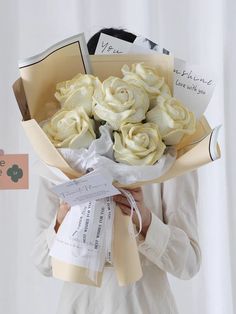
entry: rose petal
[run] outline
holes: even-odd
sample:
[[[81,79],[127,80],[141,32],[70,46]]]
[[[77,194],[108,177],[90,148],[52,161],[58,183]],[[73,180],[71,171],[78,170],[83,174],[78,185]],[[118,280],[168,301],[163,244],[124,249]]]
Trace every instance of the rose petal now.
[[[120,162],[127,164],[134,165],[151,165],[161,158],[164,152],[166,146],[162,141],[159,131],[156,125],[151,123],[138,124],[131,124],[121,125],[121,133],[115,132],[114,135],[114,147],[113,145],[115,159]]]
[[[167,95],[161,95],[156,98],[155,104],[154,108],[150,110],[147,114],[147,121],[154,123],[159,127],[161,135],[166,145],[175,145],[179,143],[182,138],[185,134],[194,134],[196,127],[196,119],[193,113],[188,110],[181,102]]]

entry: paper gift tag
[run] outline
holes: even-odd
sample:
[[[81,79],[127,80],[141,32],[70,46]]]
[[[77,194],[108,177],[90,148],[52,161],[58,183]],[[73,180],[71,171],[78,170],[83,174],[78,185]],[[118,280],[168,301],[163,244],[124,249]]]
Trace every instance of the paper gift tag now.
[[[94,171],[79,178],[74,180],[71,180],[67,182],[53,187],[52,190],[55,193],[62,199],[68,203],[72,206],[76,205],[80,203],[87,203],[85,202],[96,200],[115,195],[120,194],[120,191],[112,185],[112,178],[105,170],[101,173],[100,171]]]
[[[21,189],[28,189],[29,186],[28,181],[28,155],[26,154],[4,154],[3,150],[0,150],[0,190],[5,190],[10,189],[8,190]]]

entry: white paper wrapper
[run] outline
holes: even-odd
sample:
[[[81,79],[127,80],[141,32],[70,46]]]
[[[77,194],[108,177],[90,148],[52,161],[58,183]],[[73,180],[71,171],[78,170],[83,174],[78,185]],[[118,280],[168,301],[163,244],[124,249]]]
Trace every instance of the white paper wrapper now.
[[[156,179],[168,171],[173,164],[176,158],[176,152],[175,147],[167,148],[165,153],[157,163],[151,166],[135,166],[118,163],[114,160],[113,151],[112,129],[107,124],[99,128],[101,135],[98,139],[94,140],[88,149],[77,149],[60,148],[58,150],[71,167],[80,172],[85,172],[91,169],[100,170],[106,169],[112,177],[114,181],[116,181],[122,184],[132,184],[141,181],[147,181]]]

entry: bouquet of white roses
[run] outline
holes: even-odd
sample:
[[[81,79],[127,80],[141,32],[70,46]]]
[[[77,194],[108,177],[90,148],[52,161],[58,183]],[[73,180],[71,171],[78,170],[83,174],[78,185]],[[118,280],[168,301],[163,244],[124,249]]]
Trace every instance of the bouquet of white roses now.
[[[14,89],[17,100],[25,121],[22,124],[35,150],[50,171],[45,176],[55,184],[61,183],[76,178],[92,169],[101,173],[108,173],[117,186],[122,187],[162,181],[198,167],[210,161],[208,147],[211,129],[195,119],[194,113],[190,111],[178,100],[173,97],[171,91],[171,79],[173,72],[173,58],[161,55],[119,56],[94,56],[91,60],[94,70],[93,75],[85,73],[91,73],[83,42],[83,38],[79,35],[52,47],[46,52],[21,63],[21,79],[15,83]],[[72,207],[58,231],[56,240],[51,251],[54,276],[61,279],[100,286],[103,268],[106,261],[114,265],[119,284],[128,284],[139,279],[142,275],[131,219],[122,215],[120,209],[116,208],[111,196]],[[126,195],[133,209],[135,205],[129,194]],[[201,156],[195,151],[201,149]],[[196,145],[200,138],[200,145]],[[185,151],[185,147],[192,149]]]
[[[88,169],[100,170],[105,169],[110,172],[112,178],[120,182],[131,183],[136,183],[140,177],[145,180],[154,179],[175,161],[175,155],[169,153],[167,146],[172,148],[179,143],[184,135],[194,133],[196,125],[194,113],[190,112],[181,102],[172,97],[170,90],[164,79],[160,77],[156,68],[148,66],[143,63],[132,64],[131,70],[126,64],[122,68],[123,78],[111,76],[101,82],[98,78],[88,74],[79,74],[70,80],[58,83],[56,87],[55,97],[60,104],[60,109],[45,121],[41,122],[42,128],[52,142],[58,149],[68,163],[76,170],[84,172]],[[71,249],[72,255],[77,255],[77,260],[71,258],[69,261],[88,270],[88,279],[98,282],[97,272],[101,272],[106,261],[112,263],[112,235],[114,204],[111,200],[102,199],[80,205],[77,209],[77,221],[81,221],[80,228],[72,228],[73,222],[64,222],[70,225],[71,231],[76,237],[70,237],[70,242],[76,244],[76,248]],[[69,242],[65,232],[59,230],[56,243],[52,250],[51,255],[63,261],[63,256],[57,253],[63,251],[62,240]],[[100,226],[99,239],[95,236],[102,216],[104,223]],[[87,217],[87,227],[82,223],[83,217]],[[134,201],[130,195],[126,195],[133,205]],[[132,214],[130,219],[130,227],[132,222]],[[129,234],[133,235],[132,227]],[[139,216],[138,208],[134,206]],[[158,163],[161,159],[166,162]],[[140,231],[142,223],[140,219]]]
[[[129,178],[131,167],[125,167],[127,172],[121,181],[120,172],[115,174],[117,162],[127,165],[140,166],[134,170],[139,170],[137,175],[140,179],[140,170],[143,180],[155,179],[158,173],[165,171],[170,166],[174,159],[169,158],[164,168],[162,162],[156,163],[162,159],[166,160],[169,151],[173,152],[173,147],[179,143],[185,134],[194,134],[196,127],[196,121],[194,113],[189,111],[183,104],[172,96],[170,90],[163,77],[159,76],[156,68],[148,66],[142,63],[132,64],[131,70],[126,64],[122,68],[123,78],[110,76],[102,82],[96,77],[86,74],[79,74],[70,80],[58,83],[56,87],[55,97],[60,104],[60,110],[47,120],[41,123],[42,128],[56,148],[67,148],[67,150],[59,149],[63,156],[67,159],[68,154],[76,156],[69,162],[78,170],[84,172],[89,168],[98,168],[105,164],[105,156],[109,159],[106,164],[109,169],[115,169],[113,178],[123,183],[133,183],[138,180]],[[156,165],[155,169],[150,168],[147,173],[147,166]],[[99,154],[96,148],[99,144]],[[122,165],[118,164],[119,171]],[[109,153],[112,147],[113,153]]]

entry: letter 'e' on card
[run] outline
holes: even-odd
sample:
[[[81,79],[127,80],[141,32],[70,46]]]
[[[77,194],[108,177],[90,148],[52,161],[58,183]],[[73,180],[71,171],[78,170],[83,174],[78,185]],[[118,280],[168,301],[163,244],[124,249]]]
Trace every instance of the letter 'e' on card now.
[[[0,190],[28,189],[29,188],[28,163],[28,154],[4,154],[2,150],[1,149],[0,156]]]

